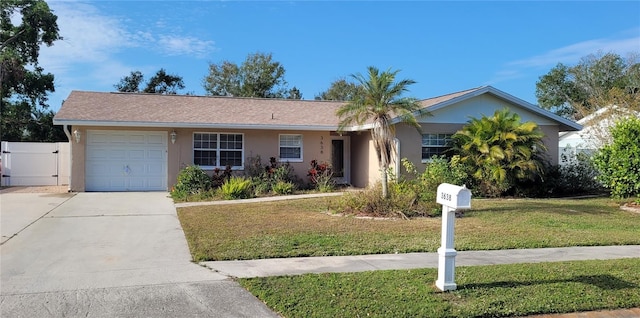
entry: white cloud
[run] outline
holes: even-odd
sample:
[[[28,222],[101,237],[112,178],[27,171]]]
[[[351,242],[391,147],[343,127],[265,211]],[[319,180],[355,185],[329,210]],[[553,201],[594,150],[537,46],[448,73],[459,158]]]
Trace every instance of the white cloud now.
[[[193,37],[161,35],[158,40],[161,49],[168,55],[188,55],[198,57],[205,57],[209,53],[215,49],[213,41],[201,40]]]
[[[596,39],[577,43],[557,49],[552,50],[546,53],[529,58],[508,63],[507,65],[525,67],[537,67],[554,66],[558,63],[573,64],[577,63],[581,58],[590,54],[601,52],[605,53],[614,52],[622,56],[628,53],[640,50],[640,36],[636,35],[635,37],[619,39]]]
[[[175,29],[171,31],[173,35],[164,35],[163,22],[151,29],[142,29],[125,16],[121,17],[106,14],[93,4],[66,0],[64,1],[50,1],[49,5],[58,19],[59,32],[63,39],[55,42],[52,47],[42,47],[39,58],[39,62],[46,72],[54,73],[56,80],[56,92],[50,95],[50,103],[55,110],[72,89],[91,90],[113,90],[113,84],[133,70],[139,70],[145,73],[157,71],[158,65],[132,65],[133,61],[128,61],[126,57],[131,57],[127,50],[136,49],[136,57],[141,54],[172,56],[186,55],[190,57],[203,58],[215,50],[214,42],[176,33]]]
[[[54,46],[47,48],[43,48],[40,62],[48,67],[51,71],[62,70],[70,63],[91,63],[102,62],[114,58],[114,54],[124,49],[136,47],[148,48],[155,52],[159,51],[168,56],[185,55],[203,57],[209,52],[215,50],[214,42],[210,40],[202,40],[191,36],[179,35],[153,35],[159,32],[135,30],[129,31],[122,21],[116,18],[102,14],[95,6],[78,2],[54,1],[50,5],[58,17],[58,22],[60,33],[64,39],[56,42]]]
[[[51,7],[58,18],[58,24],[63,40],[55,42],[54,46],[47,48],[43,48],[40,62],[47,65],[53,71],[60,68],[65,68],[68,64],[75,63],[100,62],[109,59],[112,54],[123,48],[136,45],[131,41],[131,37],[116,19],[102,15],[93,6],[75,2],[52,2]]]
[[[554,49],[542,54],[519,60],[509,62],[505,64],[503,69],[497,72],[489,82],[491,84],[502,82],[519,78],[526,77],[531,69],[550,69],[559,63],[569,65],[573,65],[579,62],[581,58],[592,54],[613,52],[625,57],[628,53],[640,51],[640,29],[628,30],[615,37],[595,39],[571,44],[560,48]]]

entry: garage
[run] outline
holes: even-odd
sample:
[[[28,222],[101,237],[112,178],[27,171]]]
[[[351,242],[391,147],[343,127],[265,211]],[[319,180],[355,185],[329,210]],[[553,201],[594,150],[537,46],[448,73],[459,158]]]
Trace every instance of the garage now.
[[[167,133],[162,131],[128,131],[106,130],[87,130],[85,187],[85,191],[167,191]]]

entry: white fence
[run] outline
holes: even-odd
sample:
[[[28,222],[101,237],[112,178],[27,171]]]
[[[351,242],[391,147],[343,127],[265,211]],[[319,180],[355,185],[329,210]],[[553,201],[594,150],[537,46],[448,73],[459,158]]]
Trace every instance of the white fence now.
[[[3,141],[1,144],[1,168],[0,173],[1,177],[0,184],[3,186],[29,186],[52,185],[68,185],[70,177],[70,146],[68,142],[50,143],[14,142],[7,142]]]

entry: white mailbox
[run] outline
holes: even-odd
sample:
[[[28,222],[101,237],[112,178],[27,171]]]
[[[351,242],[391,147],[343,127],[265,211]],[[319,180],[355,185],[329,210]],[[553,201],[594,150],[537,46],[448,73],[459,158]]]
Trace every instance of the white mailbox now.
[[[465,185],[461,186],[445,183],[443,183],[438,186],[437,191],[437,197],[436,202],[443,205],[457,210],[464,209],[471,209],[471,191],[467,189]]]
[[[446,183],[438,185],[436,202],[442,205],[442,227],[441,246],[438,250],[439,257],[438,264],[438,278],[435,283],[438,288],[443,291],[454,290],[458,287],[455,282],[455,259],[457,252],[454,248],[454,234],[455,212],[457,210],[471,209],[471,191],[464,186],[459,186]]]

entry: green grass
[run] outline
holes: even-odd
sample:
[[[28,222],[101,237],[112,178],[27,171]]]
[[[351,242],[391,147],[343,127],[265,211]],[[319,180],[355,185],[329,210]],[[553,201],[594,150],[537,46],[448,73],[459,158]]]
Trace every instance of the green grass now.
[[[640,307],[640,258],[615,260],[462,267],[456,269],[457,290],[444,293],[438,292],[434,285],[438,269],[430,269],[331,274],[310,274],[297,276],[239,279],[240,284],[259,298],[275,311],[288,318],[301,317],[506,317],[550,313],[560,313],[608,309]]]
[[[194,261],[273,258],[281,257],[378,254],[383,253],[435,252],[440,244],[441,218],[421,218],[409,220],[378,220],[333,216],[325,212],[340,199],[335,197],[259,203],[179,208],[178,212]],[[553,199],[472,200],[473,210],[456,220],[455,249],[460,250],[476,250],[575,246],[640,244],[640,214],[619,210],[620,203],[606,198],[575,200]]]

